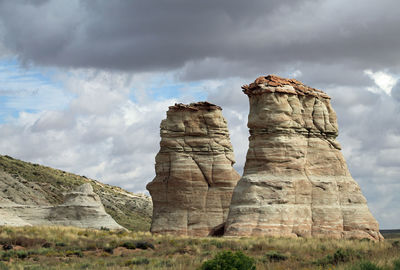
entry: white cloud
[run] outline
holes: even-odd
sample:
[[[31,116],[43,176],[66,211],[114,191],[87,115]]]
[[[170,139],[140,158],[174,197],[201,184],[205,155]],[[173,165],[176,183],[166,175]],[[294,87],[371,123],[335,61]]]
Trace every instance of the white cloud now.
[[[372,92],[374,93],[378,93],[383,90],[386,94],[391,95],[391,91],[392,89],[395,85],[397,81],[397,78],[396,78],[388,72],[382,71],[373,72],[373,71],[368,69],[363,72],[370,77],[375,83],[378,87],[368,87],[367,89]]]
[[[25,160],[39,163],[99,179],[107,183],[118,185],[131,190],[144,192],[146,183],[152,180],[154,173],[154,160],[159,144],[159,126],[161,119],[165,117],[165,112],[170,105],[176,103],[174,99],[156,101],[148,99],[145,103],[134,103],[129,99],[130,91],[139,79],[127,74],[104,72],[81,71],[77,73],[72,72],[67,76],[61,76],[64,87],[76,95],[65,109],[55,110],[43,110],[37,113],[20,112],[17,118],[10,122],[0,125],[0,132],[2,136],[0,143],[0,152]]]
[[[290,74],[292,76],[290,77],[296,78],[301,77],[303,73],[302,74],[301,70],[298,70],[298,69],[294,71]]]

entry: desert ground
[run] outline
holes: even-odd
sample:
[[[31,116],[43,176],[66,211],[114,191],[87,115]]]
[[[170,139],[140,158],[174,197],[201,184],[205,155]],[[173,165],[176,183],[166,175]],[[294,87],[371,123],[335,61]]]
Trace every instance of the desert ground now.
[[[226,238],[199,238],[164,236],[156,236],[146,232],[137,232],[82,229],[67,227],[0,227],[0,241],[2,248],[0,252],[0,269],[151,269],[180,269],[185,270],[200,269],[204,262],[213,258],[217,253],[224,251],[241,252],[253,259],[256,269],[387,269],[400,269],[400,231],[383,231],[386,240],[379,242],[375,242],[367,240],[343,240],[304,238],[291,239],[287,238]]]

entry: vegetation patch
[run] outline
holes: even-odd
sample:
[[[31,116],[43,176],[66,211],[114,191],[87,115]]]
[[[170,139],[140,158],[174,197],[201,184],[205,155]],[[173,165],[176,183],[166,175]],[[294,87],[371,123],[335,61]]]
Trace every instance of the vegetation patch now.
[[[152,235],[150,233],[106,230],[84,229],[68,227],[0,227],[0,238],[7,243],[19,243],[27,246],[15,245],[12,249],[6,250],[0,245],[0,266],[6,269],[50,269],[59,270],[82,269],[137,269],[141,270],[152,269],[158,270],[171,269],[197,270],[202,269],[299,269],[319,270],[324,269],[351,270],[379,269],[390,270],[400,270],[400,249],[394,248],[392,243],[400,238],[392,238],[387,241],[379,242],[356,240],[345,240],[302,238],[293,239],[265,237],[219,238],[198,238]]]
[[[256,270],[255,261],[253,258],[247,256],[240,251],[234,253],[230,251],[223,251],[218,253],[214,258],[203,263],[200,270]]]
[[[150,263],[149,259],[145,258],[136,258],[125,262],[125,266],[136,265],[148,265]]]
[[[351,249],[346,249],[338,248],[332,255],[330,254],[319,260],[315,261],[315,264],[323,266],[332,265],[336,265],[340,263],[345,263],[350,261],[355,257],[361,260],[362,256],[360,253],[353,252],[355,251]],[[362,242],[362,240],[359,241]]]
[[[280,253],[276,251],[271,251],[267,253],[266,252],[265,257],[266,259],[271,262],[275,262],[284,261],[288,259],[288,256],[284,254]]]
[[[149,249],[147,248],[154,249],[155,248],[153,244],[149,242],[145,241],[132,241],[128,242],[124,242],[121,246],[126,248],[129,249],[140,249],[144,250]]]
[[[380,267],[373,263],[369,261],[364,261],[362,262],[357,264],[350,268],[349,270],[385,270],[388,268],[384,268]]]
[[[400,270],[400,258],[398,259],[393,261],[393,270]]]
[[[33,247],[42,246],[46,244],[48,244],[46,240],[41,238],[29,238],[21,236],[18,236],[14,238],[0,238],[0,244],[2,244],[4,250],[4,247],[9,248],[16,245],[29,248],[29,247]]]

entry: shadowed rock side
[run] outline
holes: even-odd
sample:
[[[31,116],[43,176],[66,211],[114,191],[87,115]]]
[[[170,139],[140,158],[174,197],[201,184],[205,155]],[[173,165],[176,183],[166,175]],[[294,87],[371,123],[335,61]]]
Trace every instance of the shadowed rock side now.
[[[367,238],[375,240],[384,239],[379,232],[378,224],[368,209],[366,201],[358,185],[350,175],[339,144],[336,140],[338,129],[336,115],[331,105],[329,96],[319,90],[306,86],[294,79],[285,79],[272,75],[258,78],[253,84],[243,86],[243,92],[249,97],[250,107],[248,126],[250,130],[249,145],[243,176],[234,191],[226,227],[225,236],[236,236],[265,235],[341,238]]]
[[[147,186],[153,201],[153,216],[151,229],[152,233],[169,233],[177,235],[204,236],[222,234],[230,203],[233,190],[240,177],[232,166],[235,161],[226,121],[222,115],[221,107],[205,102],[199,102],[188,105],[179,104],[169,107],[166,119],[161,122],[161,135],[160,150],[156,157],[156,177]]]
[[[27,205],[17,204],[6,199],[0,199],[0,225],[15,226],[47,225],[72,226],[87,228],[95,228],[124,229],[109,215],[105,211],[99,196],[93,192],[92,186],[88,183],[86,183],[71,192],[66,193],[64,203],[58,206],[32,205]]]

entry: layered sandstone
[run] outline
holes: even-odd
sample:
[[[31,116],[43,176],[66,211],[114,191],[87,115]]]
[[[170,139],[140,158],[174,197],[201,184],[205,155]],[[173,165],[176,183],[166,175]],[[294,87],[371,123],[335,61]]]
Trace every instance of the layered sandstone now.
[[[52,208],[47,218],[52,224],[57,225],[93,228],[125,229],[115,221],[105,210],[99,196],[95,193],[93,191],[91,184],[87,183],[78,187],[65,195],[65,202],[62,204]]]
[[[5,208],[10,209],[11,203],[27,208],[49,208],[60,205],[65,203],[65,195],[79,186],[86,183],[90,183],[93,187],[93,191],[98,195],[105,210],[115,221],[125,228],[136,231],[145,231],[150,229],[151,218],[152,214],[152,202],[150,196],[142,194],[135,194],[118,187],[102,183],[93,179],[44,166],[23,161],[7,156],[0,155],[0,225],[6,220],[2,217],[4,214]],[[11,222],[9,218],[7,220],[8,224],[23,224],[17,217]]]
[[[223,233],[224,223],[227,216],[233,190],[240,177],[232,166],[235,161],[226,121],[223,116],[221,108],[207,102],[200,102],[187,105],[179,104],[169,107],[166,119],[161,122],[161,135],[160,150],[156,157],[156,177],[147,186],[153,201],[153,216],[151,229],[152,233],[169,233],[178,235],[205,236]]]
[[[96,228],[123,229],[110,215],[106,213],[99,196],[93,192],[92,187],[88,182],[65,194],[65,203],[55,206],[50,205],[20,204],[15,203],[7,199],[0,199],[0,226],[4,225],[11,226],[31,226],[44,225],[51,226],[55,225],[60,226],[71,226],[87,228]]]
[[[369,211],[366,201],[358,185],[351,176],[341,151],[340,145],[336,140],[338,129],[336,115],[330,103],[330,97],[322,91],[309,87],[294,79],[285,79],[272,75],[260,77],[250,84],[242,87],[245,94],[249,96],[250,108],[248,126],[250,130],[249,145],[243,176],[235,189],[226,226],[225,236],[244,236],[257,235],[347,238],[366,238],[376,240],[382,239],[377,222]]]

